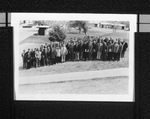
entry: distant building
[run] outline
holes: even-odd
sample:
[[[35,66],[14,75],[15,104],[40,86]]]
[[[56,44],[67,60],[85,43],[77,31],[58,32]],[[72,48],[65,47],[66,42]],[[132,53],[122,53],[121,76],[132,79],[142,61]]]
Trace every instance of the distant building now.
[[[100,24],[99,22],[99,27],[104,28],[113,28],[114,25],[112,23],[106,22],[101,22]]]
[[[99,22],[94,22],[96,21],[88,23],[90,24],[90,27],[100,27],[99,24],[100,26]]]
[[[24,28],[28,27],[32,27],[34,24],[32,20],[21,20],[20,23],[20,25]]]
[[[106,22],[103,22],[99,23],[99,26],[102,28],[114,28],[124,30],[126,29],[126,25],[122,24],[115,22],[117,23]]]

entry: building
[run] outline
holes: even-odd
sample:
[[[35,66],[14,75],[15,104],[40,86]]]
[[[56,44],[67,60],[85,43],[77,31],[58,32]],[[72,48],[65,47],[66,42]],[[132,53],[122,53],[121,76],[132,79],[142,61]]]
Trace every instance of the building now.
[[[110,28],[110,29],[114,28],[124,30],[126,29],[126,25],[120,23],[114,22],[116,23],[110,22],[103,22],[99,23],[99,26],[102,28]]]

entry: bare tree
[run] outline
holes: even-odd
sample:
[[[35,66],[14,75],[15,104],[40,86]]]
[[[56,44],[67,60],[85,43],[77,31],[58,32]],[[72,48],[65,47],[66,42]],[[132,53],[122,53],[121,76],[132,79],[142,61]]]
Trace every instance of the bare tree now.
[[[69,23],[69,27],[75,28],[77,31],[78,29],[80,34],[81,32],[82,29],[83,31],[85,34],[85,36],[88,30],[88,22],[86,21],[70,21]]]

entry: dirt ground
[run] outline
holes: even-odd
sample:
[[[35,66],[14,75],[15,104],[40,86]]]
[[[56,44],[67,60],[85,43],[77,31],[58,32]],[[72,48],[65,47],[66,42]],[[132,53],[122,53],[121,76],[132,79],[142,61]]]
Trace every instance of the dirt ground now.
[[[127,94],[128,92],[128,77],[126,76],[123,76],[121,77],[102,78],[99,78],[86,80],[74,81],[70,81],[64,82],[66,81],[53,83],[39,84],[21,85],[19,85],[19,93],[26,94]]]

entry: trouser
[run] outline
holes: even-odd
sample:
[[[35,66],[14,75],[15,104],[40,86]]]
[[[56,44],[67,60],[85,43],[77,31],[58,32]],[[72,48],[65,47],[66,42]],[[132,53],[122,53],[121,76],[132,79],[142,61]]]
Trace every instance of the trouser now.
[[[45,56],[44,60],[46,67],[48,64],[48,60],[47,56]]]
[[[98,53],[94,52],[93,53],[93,60],[96,60],[96,54]]]
[[[79,52],[76,52],[75,55],[75,60],[79,60]]]
[[[111,61],[112,59],[112,52],[108,52],[108,60]]]
[[[48,58],[48,60],[47,64],[50,65],[51,65],[51,58]]]
[[[124,58],[125,52],[126,51],[122,51],[121,56],[121,58]]]
[[[68,54],[66,56],[66,61],[69,61],[70,59],[70,53],[68,51]]]
[[[39,60],[40,59],[36,58],[36,62],[35,67],[39,67]]]
[[[117,60],[117,57],[118,53],[114,53],[114,60]]]
[[[61,62],[65,62],[66,56],[64,53],[61,57]]]
[[[70,54],[71,58],[71,61],[74,61],[74,52],[71,52],[71,56]]]
[[[33,59],[31,57],[30,63],[30,67],[33,67]]]
[[[80,52],[79,54],[80,60],[83,60],[83,52]]]
[[[45,66],[45,58],[42,58],[41,61],[41,65],[44,66]]]
[[[84,59],[85,61],[88,60],[89,54],[89,52],[84,52],[83,56],[84,54]]]
[[[113,62],[115,59],[114,56],[115,58],[115,53],[113,51],[112,53],[112,58]]]
[[[92,60],[92,52],[89,52],[89,60]]]
[[[55,64],[56,64],[56,58],[52,58],[52,65]]]
[[[102,60],[105,61],[106,59],[106,53],[104,52],[102,52],[102,53],[101,57],[102,55]]]
[[[27,62],[27,69],[30,69],[31,67],[31,61],[29,59]]]
[[[56,63],[60,63],[61,61],[61,57],[56,57]]]
[[[26,67],[26,62],[27,61],[23,60],[23,69],[27,68]]]
[[[35,67],[36,67],[36,58],[32,59],[32,66]]]
[[[120,52],[118,52],[117,55],[117,60],[120,61]]]
[[[41,64],[41,59],[39,59],[38,65],[40,68]]]
[[[101,57],[101,52],[98,51],[97,54],[97,59],[99,59],[100,61]]]

